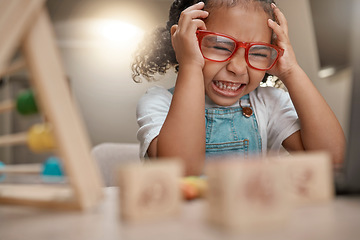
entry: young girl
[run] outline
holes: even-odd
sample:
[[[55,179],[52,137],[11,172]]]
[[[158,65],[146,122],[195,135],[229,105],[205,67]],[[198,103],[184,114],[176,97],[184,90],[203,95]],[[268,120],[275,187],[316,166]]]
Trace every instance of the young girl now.
[[[138,103],[137,115],[139,127],[138,138],[141,143],[141,155],[151,157],[166,157],[177,156],[183,159],[187,176],[201,174],[206,158],[226,154],[236,154],[242,156],[279,151],[282,145],[287,151],[325,150],[331,153],[334,163],[342,162],[345,142],[343,131],[334,114],[311,81],[297,63],[288,35],[287,21],[282,13],[272,0],[209,0],[202,2],[195,0],[175,0],[171,7],[166,28],[155,30],[155,39],[145,39],[152,44],[140,50],[133,65],[134,79],[141,75],[150,79],[157,73],[165,73],[171,66],[176,66],[177,76],[175,87],[168,90],[161,87],[154,87],[148,90]],[[258,87],[267,74],[276,75],[286,86],[288,93],[280,89],[269,87]]]

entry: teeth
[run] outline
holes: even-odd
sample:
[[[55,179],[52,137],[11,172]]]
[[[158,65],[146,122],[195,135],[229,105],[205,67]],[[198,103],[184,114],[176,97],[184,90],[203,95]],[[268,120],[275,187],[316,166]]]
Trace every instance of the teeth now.
[[[232,83],[217,81],[215,81],[215,85],[219,88],[223,90],[230,90],[235,91],[239,89],[241,85],[241,84]]]

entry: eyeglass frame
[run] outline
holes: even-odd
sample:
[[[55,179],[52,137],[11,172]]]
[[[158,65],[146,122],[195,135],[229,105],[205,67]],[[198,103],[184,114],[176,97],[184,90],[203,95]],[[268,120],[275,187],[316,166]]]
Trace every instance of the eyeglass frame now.
[[[276,64],[278,60],[284,53],[284,49],[281,48],[275,45],[263,42],[248,42],[238,41],[234,38],[228,35],[223,34],[204,30],[197,30],[196,33],[199,45],[200,50],[204,58],[210,61],[217,62],[225,62],[231,59],[235,54],[238,50],[240,48],[244,48],[245,50],[245,60],[248,66],[256,70],[265,71],[269,70]],[[202,40],[206,35],[214,35],[227,38],[230,39],[236,43],[235,48],[234,50],[228,58],[224,60],[218,60],[210,59],[204,56],[201,46]],[[249,48],[255,45],[262,45],[271,47],[275,49],[278,53],[278,54],[272,65],[268,68],[264,69],[257,68],[251,65],[248,59]]]

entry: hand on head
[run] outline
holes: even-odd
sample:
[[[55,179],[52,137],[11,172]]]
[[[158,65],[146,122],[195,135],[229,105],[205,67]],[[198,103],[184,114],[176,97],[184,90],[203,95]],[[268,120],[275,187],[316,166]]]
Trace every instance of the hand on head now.
[[[202,68],[204,64],[204,60],[200,51],[197,43],[196,32],[197,29],[207,30],[203,19],[207,17],[209,13],[203,10],[204,5],[203,1],[196,4],[189,7],[182,12],[179,19],[178,24],[171,27],[171,38],[173,47],[176,53],[176,58],[179,64],[199,64]]]
[[[286,79],[286,75],[296,66],[298,65],[295,54],[291,45],[289,38],[287,21],[284,15],[276,5],[272,3],[272,7],[274,10],[275,16],[277,21],[276,22],[271,19],[268,20],[268,25],[274,32],[276,36],[276,40],[274,44],[275,44],[284,50],[284,54],[278,61],[274,67],[268,71],[268,73],[277,76],[281,79]]]

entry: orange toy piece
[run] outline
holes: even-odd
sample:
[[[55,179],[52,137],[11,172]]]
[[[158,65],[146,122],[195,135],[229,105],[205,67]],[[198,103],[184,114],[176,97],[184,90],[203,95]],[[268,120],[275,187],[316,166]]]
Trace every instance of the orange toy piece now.
[[[205,197],[207,190],[208,187],[206,179],[203,177],[192,176],[188,176],[181,179],[180,183],[180,187],[183,195],[183,198],[187,200],[191,200],[193,199]]]

